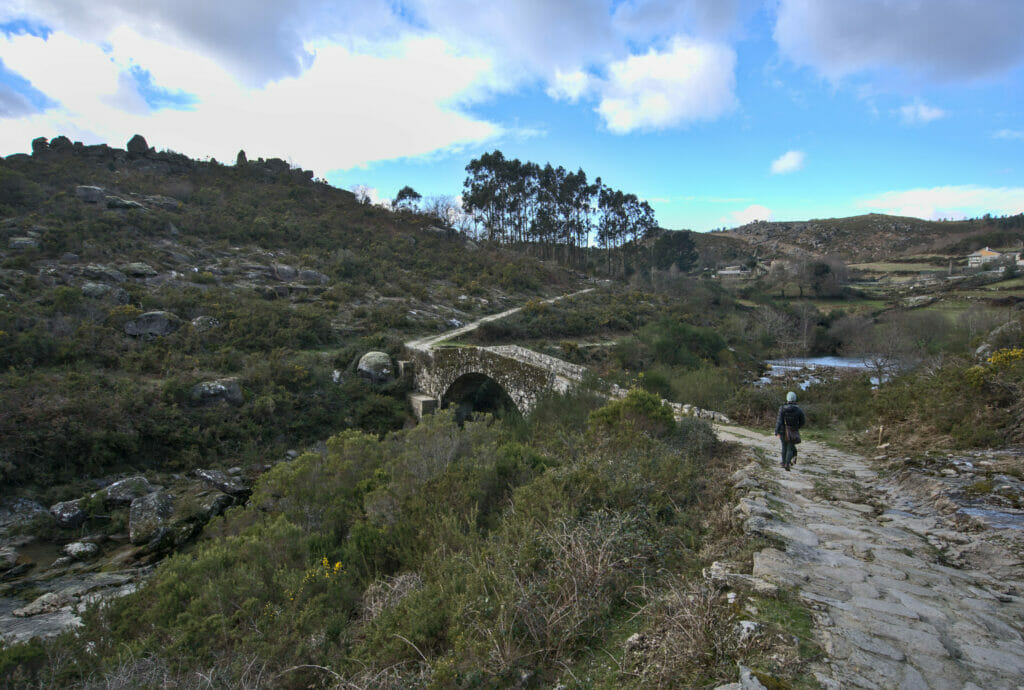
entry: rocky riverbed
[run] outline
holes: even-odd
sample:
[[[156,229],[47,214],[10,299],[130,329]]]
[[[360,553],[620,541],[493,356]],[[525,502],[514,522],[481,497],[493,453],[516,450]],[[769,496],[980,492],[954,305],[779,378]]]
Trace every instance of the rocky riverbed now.
[[[165,474],[148,477],[141,475],[97,480],[98,489],[48,507],[24,498],[0,502],[0,644],[23,642],[35,637],[48,637],[80,624],[80,613],[88,604],[133,592],[161,558],[192,543],[208,521],[232,506],[247,501],[253,474],[262,467],[244,471],[238,467],[223,471],[197,468],[187,475]],[[292,450],[288,458],[299,455]]]
[[[1020,526],[1021,456],[1015,451],[988,452],[917,459],[880,457],[869,459],[841,452],[813,442],[803,443],[795,470],[786,473],[777,463],[777,440],[739,427],[719,426],[719,437],[749,446],[752,461],[732,478],[743,494],[737,507],[748,533],[774,538],[780,545],[755,554],[751,573],[737,572],[732,564],[717,564],[708,575],[727,586],[760,590],[791,589],[814,611],[815,637],[827,655],[811,669],[825,688],[1020,688],[1024,675],[1024,532]]]

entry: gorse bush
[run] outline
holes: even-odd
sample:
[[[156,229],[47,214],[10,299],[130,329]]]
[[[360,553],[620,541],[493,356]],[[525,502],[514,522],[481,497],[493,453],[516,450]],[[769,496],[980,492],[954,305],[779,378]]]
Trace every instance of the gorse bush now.
[[[508,427],[489,419],[457,426],[448,410],[424,419],[419,426],[384,437],[353,430],[331,437],[325,449],[276,466],[260,478],[247,507],[233,509],[207,527],[208,540],[164,562],[141,591],[88,613],[85,628],[54,643],[70,652],[67,678],[115,673],[123,650],[183,669],[219,663],[225,678],[241,679],[251,659],[261,659],[272,675],[298,665],[319,665],[345,677],[365,677],[369,669],[400,668],[444,686],[459,683],[505,684],[527,668],[546,674],[605,636],[620,617],[636,610],[631,594],[640,582],[652,582],[663,568],[679,568],[701,528],[697,511],[715,442],[705,422],[690,419],[678,427],[657,398],[639,390],[595,410],[582,392],[572,402],[549,399],[544,418],[528,418]],[[557,428],[578,430],[576,455],[553,459],[533,435]],[[276,677],[282,687],[305,686],[311,677],[290,672]]]

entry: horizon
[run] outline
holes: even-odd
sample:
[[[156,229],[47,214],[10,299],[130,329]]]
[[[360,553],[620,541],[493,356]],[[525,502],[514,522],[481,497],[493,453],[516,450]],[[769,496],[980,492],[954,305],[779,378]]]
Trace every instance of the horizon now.
[[[69,0],[11,1],[0,13],[0,156],[29,151],[32,138],[63,135],[87,144],[124,142],[139,132],[158,150],[176,150],[196,159],[282,158],[343,189],[366,184],[378,199],[392,198],[406,184],[424,196],[460,196],[465,165],[485,151],[500,150],[508,157],[583,171],[650,202],[661,227],[702,231],[739,226],[754,220],[794,222],[878,213],[935,220],[1014,215],[1024,211],[1024,173],[1018,164],[1024,144],[1024,50],[1013,29],[1024,23],[1024,5],[1008,0],[962,3],[951,0],[900,6],[881,0],[862,3],[734,0],[579,2],[561,6],[529,0],[491,8],[460,0],[411,0],[405,3],[346,3],[306,0],[285,8],[272,3],[201,7],[160,1],[144,11],[126,0],[98,6]]]

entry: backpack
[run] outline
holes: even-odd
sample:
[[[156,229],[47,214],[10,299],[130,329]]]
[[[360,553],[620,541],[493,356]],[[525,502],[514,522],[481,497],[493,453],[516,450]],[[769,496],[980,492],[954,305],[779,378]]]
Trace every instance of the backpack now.
[[[783,432],[783,440],[798,445],[801,441],[799,430],[799,416],[792,406],[786,405],[783,409],[783,421],[784,425]]]

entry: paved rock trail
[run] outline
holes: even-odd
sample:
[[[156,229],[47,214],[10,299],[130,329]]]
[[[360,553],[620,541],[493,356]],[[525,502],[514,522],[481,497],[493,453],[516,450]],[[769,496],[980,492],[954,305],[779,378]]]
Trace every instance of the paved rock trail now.
[[[809,441],[802,443],[794,470],[786,473],[779,465],[778,440],[737,426],[716,426],[720,438],[765,451],[733,477],[745,494],[736,509],[745,515],[744,530],[782,540],[785,549],[767,548],[755,555],[752,576],[755,584],[791,588],[814,610],[815,635],[828,657],[811,669],[825,688],[984,688],[1024,688],[1024,563],[1021,559],[1019,530],[962,531],[920,496],[907,491],[895,477],[880,476],[870,460]]]

